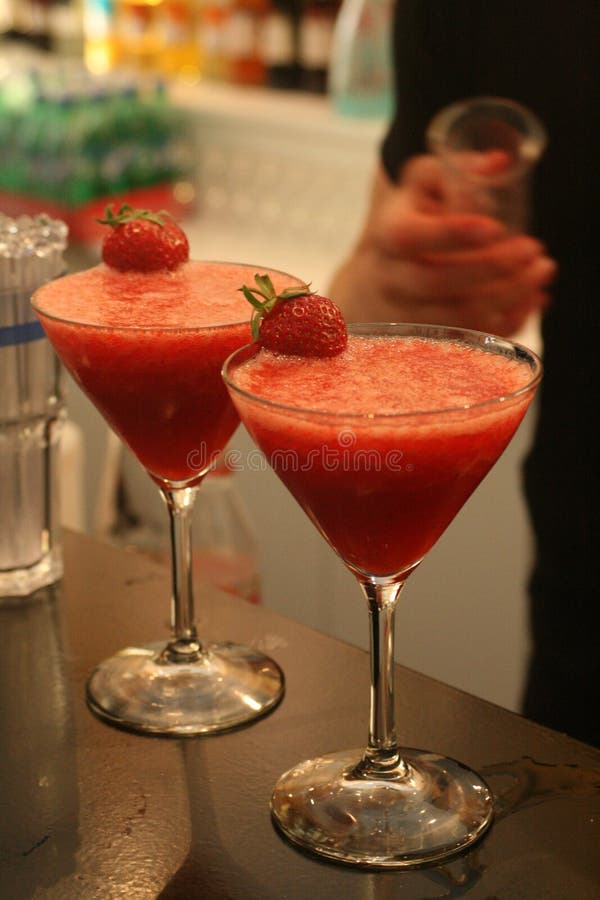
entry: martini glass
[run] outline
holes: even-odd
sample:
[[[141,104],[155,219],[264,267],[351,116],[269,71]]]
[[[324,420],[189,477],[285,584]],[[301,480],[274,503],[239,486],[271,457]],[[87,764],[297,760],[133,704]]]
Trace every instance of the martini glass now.
[[[465,849],[483,835],[493,818],[492,795],[481,777],[459,762],[426,750],[399,747],[394,716],[394,611],[405,582],[506,447],[530,403],[541,377],[540,359],[524,347],[489,335],[435,325],[349,325],[349,350],[337,357],[317,361],[273,356],[250,346],[233,353],[224,367],[224,379],[244,424],[282,481],[356,577],[368,604],[371,654],[370,716],[367,748],[335,752],[299,763],[278,780],[271,799],[272,819],[288,839],[308,851],[345,863],[377,867],[407,867],[440,861]],[[409,362],[398,371],[403,355]]]
[[[250,325],[244,314],[246,302],[239,294],[239,307],[230,304],[240,286],[253,276],[255,267],[224,262],[186,264],[186,275],[119,273],[100,267],[55,281],[52,295],[44,287],[34,296],[34,307],[60,359],[118,436],[129,446],[157,486],[169,513],[172,560],[171,640],[126,648],[99,664],[87,682],[87,701],[94,712],[105,721],[137,732],[182,736],[224,731],[247,723],[270,711],[283,696],[284,677],[276,662],[254,649],[230,642],[200,641],[195,622],[191,562],[191,516],[199,485],[240,422],[219,374],[225,357],[250,339]],[[194,308],[187,307],[173,326],[169,324],[171,308],[205,294],[209,299],[209,312],[199,308],[194,325]],[[64,316],[64,296],[83,295],[84,304],[76,318]],[[284,273],[271,272],[273,280],[283,286],[298,282]],[[157,312],[160,290],[168,292],[165,305]],[[230,305],[225,314],[218,303],[223,297]]]

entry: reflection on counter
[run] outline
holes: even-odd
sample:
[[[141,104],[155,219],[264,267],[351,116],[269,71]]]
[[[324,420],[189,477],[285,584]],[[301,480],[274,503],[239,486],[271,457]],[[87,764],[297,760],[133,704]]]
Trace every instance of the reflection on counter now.
[[[0,732],[2,736],[2,764],[0,768],[0,795],[2,806],[0,821],[0,868],[2,872],[2,895],[6,897],[41,896],[35,889],[46,889],[74,870],[78,843],[78,816],[79,804],[72,704],[67,683],[59,628],[62,600],[60,585],[53,585],[38,591],[27,598],[15,598],[12,604],[5,598],[0,610]],[[17,893],[17,884],[21,891],[26,882],[30,893]]]

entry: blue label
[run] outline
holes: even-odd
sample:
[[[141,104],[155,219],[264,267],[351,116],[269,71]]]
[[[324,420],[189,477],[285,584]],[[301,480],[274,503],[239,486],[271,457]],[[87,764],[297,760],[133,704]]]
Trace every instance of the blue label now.
[[[38,319],[32,321],[20,324],[0,327],[0,347],[7,346],[13,346],[38,340],[45,337],[45,333]]]

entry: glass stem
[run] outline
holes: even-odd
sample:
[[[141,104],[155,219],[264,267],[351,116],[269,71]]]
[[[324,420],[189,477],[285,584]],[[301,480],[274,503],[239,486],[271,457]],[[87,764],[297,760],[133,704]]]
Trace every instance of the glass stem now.
[[[368,603],[370,630],[370,658],[371,672],[369,738],[365,755],[359,767],[361,777],[405,777],[406,767],[400,756],[395,727],[394,692],[394,622],[396,605],[403,583],[374,582],[366,581],[360,583]]]
[[[172,582],[171,619],[173,637],[163,652],[161,658],[163,662],[170,663],[193,662],[200,658],[202,649],[197,637],[194,611],[191,528],[192,513],[197,491],[196,486],[185,488],[160,488],[168,510],[170,522]]]

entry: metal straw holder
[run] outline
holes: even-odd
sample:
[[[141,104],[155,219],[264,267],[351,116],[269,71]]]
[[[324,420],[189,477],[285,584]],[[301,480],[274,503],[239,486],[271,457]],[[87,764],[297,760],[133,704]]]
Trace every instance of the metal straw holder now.
[[[63,252],[66,246],[67,226],[46,216],[10,218],[0,214],[0,597],[25,595],[60,578],[63,570],[59,531],[58,497],[59,493],[59,435],[65,413],[61,385],[61,367],[31,306],[31,296],[36,287],[64,272]]]

